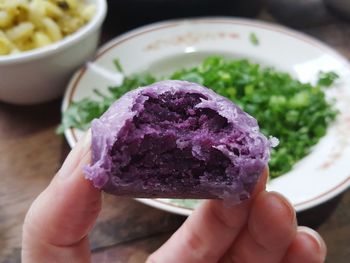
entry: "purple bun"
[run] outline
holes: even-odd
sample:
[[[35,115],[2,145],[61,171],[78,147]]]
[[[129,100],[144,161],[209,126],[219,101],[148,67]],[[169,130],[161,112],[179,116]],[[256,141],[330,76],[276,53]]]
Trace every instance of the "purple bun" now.
[[[198,84],[182,81],[162,81],[146,87],[139,88],[127,93],[112,105],[102,117],[92,122],[92,165],[85,168],[86,177],[93,182],[94,186],[114,195],[134,197],[180,198],[218,198],[238,202],[249,197],[269,160],[270,150],[274,141],[268,139],[260,133],[257,121],[227,99]]]

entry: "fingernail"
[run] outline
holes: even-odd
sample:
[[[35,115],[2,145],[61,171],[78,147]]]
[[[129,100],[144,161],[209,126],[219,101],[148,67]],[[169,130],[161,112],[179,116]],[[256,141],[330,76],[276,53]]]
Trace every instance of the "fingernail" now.
[[[78,142],[68,155],[65,160],[61,168],[58,173],[59,178],[66,178],[70,176],[78,165],[79,165],[80,161],[84,156],[90,150],[91,146],[91,130],[89,129],[86,133]]]
[[[268,180],[269,176],[269,167],[267,166],[265,166],[264,170],[262,172],[261,176],[259,180],[263,180],[264,189],[266,188],[266,184]]]
[[[325,259],[326,255],[326,246],[322,238],[317,232],[310,228],[302,226],[301,226],[299,227],[298,228],[298,232],[302,232],[306,234],[311,242],[313,242],[313,243],[322,257],[323,261]]]
[[[92,137],[91,130],[90,128],[85,134],[82,142],[82,153],[84,154],[89,151],[90,151],[91,147],[91,141]]]

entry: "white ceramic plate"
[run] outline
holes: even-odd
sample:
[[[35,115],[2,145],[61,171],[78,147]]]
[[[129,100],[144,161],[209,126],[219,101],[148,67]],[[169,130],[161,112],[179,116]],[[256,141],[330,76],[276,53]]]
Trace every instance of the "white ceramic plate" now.
[[[63,105],[64,111],[72,101],[93,96],[92,89],[106,90],[108,86],[115,85],[118,81],[118,76],[113,75],[114,70],[113,59],[118,58],[123,66],[126,75],[139,72],[146,71],[162,76],[166,75],[177,69],[198,64],[209,55],[222,55],[229,58],[247,58],[262,65],[271,66],[289,73],[304,82],[314,82],[320,70],[337,72],[340,76],[340,80],[337,86],[329,91],[328,95],[336,99],[340,113],[336,122],[328,131],[326,136],[315,146],[310,154],[295,165],[292,171],[268,183],[268,189],[280,192],[286,196],[299,211],[315,206],[333,197],[346,189],[350,184],[350,113],[347,109],[350,104],[350,67],[347,61],[335,51],[317,40],[305,35],[283,27],[263,22],[239,19],[222,18],[200,19],[172,21],[159,23],[140,28],[118,37],[102,47],[93,62],[92,66],[83,68],[74,75],[65,94]],[[192,209],[183,205],[175,204],[166,199],[142,199],[141,201],[149,205],[172,212],[185,215],[191,214]],[[64,132],[69,143],[73,147],[83,132],[75,129],[69,129]],[[250,33],[255,33],[260,42],[257,46],[252,44],[249,38]]]

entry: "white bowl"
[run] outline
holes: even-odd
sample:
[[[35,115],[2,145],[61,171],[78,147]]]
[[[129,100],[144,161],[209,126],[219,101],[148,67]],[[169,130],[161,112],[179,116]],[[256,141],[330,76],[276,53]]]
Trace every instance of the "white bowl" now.
[[[95,99],[99,98],[94,91],[96,89],[103,94],[108,94],[108,87],[115,86],[119,82],[113,61],[118,58],[126,76],[136,73],[148,72],[159,77],[168,76],[173,72],[182,68],[197,65],[210,55],[220,55],[229,58],[245,58],[265,66],[272,66],[277,69],[287,72],[301,81],[315,83],[319,71],[335,71],[341,77],[335,87],[327,89],[327,97],[335,99],[335,105],[339,111],[337,119],[329,128],[326,135],[313,148],[310,154],[298,162],[291,171],[269,182],[267,186],[268,190],[280,192],[288,198],[298,212],[318,205],[330,199],[349,188],[350,182],[349,162],[350,158],[350,65],[348,61],[334,50],[319,41],[308,36],[281,26],[253,20],[225,18],[205,18],[203,19],[175,20],[149,25],[124,34],[111,41],[101,48],[94,60],[75,74],[69,85],[64,98],[62,107],[63,111],[75,101],[88,97]],[[147,204],[168,211],[184,215],[188,215],[193,211],[191,202],[167,199],[138,199]],[[75,128],[70,128],[65,131],[66,137],[72,148],[84,132]],[[259,45],[251,44],[250,35],[254,31],[259,41]]]
[[[88,2],[96,4],[97,9],[96,13],[89,23],[88,23],[76,32],[49,46],[13,55],[4,56],[0,56],[0,101],[18,104],[33,104],[48,101],[57,98],[62,94],[71,75],[74,71],[93,56],[97,48],[102,24],[105,18],[107,10],[106,0],[88,0]]]

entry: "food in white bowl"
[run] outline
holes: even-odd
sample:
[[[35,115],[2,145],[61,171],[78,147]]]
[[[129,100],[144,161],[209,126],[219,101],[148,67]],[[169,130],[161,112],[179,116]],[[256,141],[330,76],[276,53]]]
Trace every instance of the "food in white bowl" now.
[[[0,3],[0,55],[8,55],[33,49],[49,45],[62,39],[66,36],[75,32],[91,20],[96,10],[94,3],[88,3],[84,0],[63,0],[59,1],[53,0],[2,0]]]
[[[127,33],[113,40],[100,49],[99,54],[89,65],[74,75],[66,92],[62,107],[64,111],[78,101],[88,97],[95,100],[102,100],[104,95],[108,95],[111,86],[120,85],[120,79],[116,74],[116,59],[118,59],[123,69],[125,83],[130,75],[146,72],[158,77],[169,77],[173,72],[184,68],[188,70],[202,62],[208,56],[219,55],[229,59],[248,59],[255,64],[259,64],[263,67],[272,67],[279,71],[286,72],[303,83],[316,83],[320,72],[334,72],[340,76],[333,87],[325,89],[326,97],[335,101],[335,107],[339,111],[335,120],[330,125],[318,143],[311,148],[309,154],[297,162],[290,171],[268,182],[266,189],[283,193],[292,203],[298,212],[322,203],[347,189],[350,184],[348,162],[350,154],[349,123],[349,112],[348,107],[350,99],[349,81],[350,69],[348,61],[333,50],[322,43],[305,35],[280,26],[262,22],[242,19],[207,18],[186,20],[168,21],[143,27]],[[186,199],[175,203],[176,199],[138,199],[149,205],[172,212],[187,215],[191,214],[194,201]],[[74,146],[84,133],[78,128],[69,128],[64,131],[70,145]],[[288,145],[276,134],[268,132],[272,135],[280,139],[280,145],[274,149],[281,149]],[[141,86],[147,85],[143,81],[150,81],[150,75],[140,78]],[[258,40],[258,45],[252,43],[251,38],[253,32]],[[94,103],[85,103],[93,110],[99,110]],[[265,113],[267,108],[263,107],[260,113]],[[112,89],[118,94],[121,89]],[[267,124],[261,121],[261,128]],[[288,144],[294,151],[294,144]],[[306,142],[300,136],[299,141]],[[320,117],[316,113],[313,117]],[[226,74],[220,74],[225,78]],[[152,82],[157,81],[153,77]],[[248,92],[252,88],[247,87]]]
[[[0,56],[0,76],[1,80],[0,89],[0,100],[11,103],[20,104],[33,104],[48,101],[57,98],[63,93],[66,84],[73,71],[94,55],[99,40],[101,25],[105,18],[107,9],[107,5],[105,0],[85,0],[85,5],[93,7],[95,10],[85,11],[88,13],[93,12],[91,19],[84,25],[80,27],[74,27],[70,29],[65,29],[61,32],[56,31],[57,39],[53,31],[48,30],[44,33],[33,28],[33,32],[38,32],[37,37],[38,46],[29,45],[27,46],[35,48],[24,52],[19,52],[22,48],[17,48],[8,55]],[[8,29],[11,35],[21,33]],[[24,22],[24,27],[31,24],[33,22]],[[31,49],[26,46],[21,45],[23,50]],[[5,33],[0,31],[0,40]],[[68,2],[77,3],[81,1],[66,1]],[[27,30],[22,27],[17,30]],[[55,21],[46,18],[47,21]],[[57,28],[57,23],[53,28]]]

